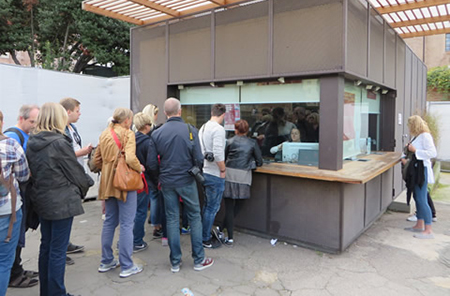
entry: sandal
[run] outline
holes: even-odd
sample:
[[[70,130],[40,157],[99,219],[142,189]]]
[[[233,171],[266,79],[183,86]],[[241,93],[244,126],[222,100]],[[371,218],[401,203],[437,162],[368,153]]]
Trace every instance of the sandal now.
[[[9,283],[8,287],[15,288],[25,288],[32,287],[38,284],[38,279],[26,277],[27,276],[21,275],[23,276],[20,276]]]
[[[39,272],[28,270],[24,270],[23,275],[24,276],[30,278],[35,278],[39,276]]]

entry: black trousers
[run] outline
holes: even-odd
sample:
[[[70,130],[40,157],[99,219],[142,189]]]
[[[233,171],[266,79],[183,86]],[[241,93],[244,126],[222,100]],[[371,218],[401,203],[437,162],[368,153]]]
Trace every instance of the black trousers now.
[[[225,206],[225,216],[222,227],[222,230],[226,228],[227,230],[228,235],[228,239],[233,239],[234,219],[240,211],[243,205],[244,199],[238,199],[224,198]]]
[[[22,247],[18,246],[17,246],[15,255],[15,259],[13,265],[11,269],[10,282],[14,281],[16,279],[24,273],[24,270],[21,264],[21,255]]]

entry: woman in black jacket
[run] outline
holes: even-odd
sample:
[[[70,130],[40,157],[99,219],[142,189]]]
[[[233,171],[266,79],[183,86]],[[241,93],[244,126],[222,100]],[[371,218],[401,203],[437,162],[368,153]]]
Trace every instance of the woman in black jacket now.
[[[40,217],[41,228],[41,241],[39,255],[39,267],[40,295],[68,295],[65,288],[64,279],[66,260],[66,252],[68,246],[73,217],[84,213],[81,203],[81,199],[86,193],[91,183],[83,168],[78,162],[72,147],[71,139],[64,132],[67,121],[67,113],[61,105],[56,103],[45,103],[40,110],[37,120],[37,125],[27,144],[27,156],[31,173],[32,187],[30,194],[34,209]]]
[[[226,176],[225,189],[223,196],[225,203],[225,207],[226,211],[222,229],[227,228],[228,236],[224,243],[229,246],[233,246],[233,236],[234,220],[241,208],[244,200],[250,198],[250,188],[252,181],[252,170],[258,166],[262,166],[263,162],[261,152],[256,141],[247,137],[249,126],[247,120],[240,120],[235,123],[235,136],[227,141],[225,150],[226,168]]]

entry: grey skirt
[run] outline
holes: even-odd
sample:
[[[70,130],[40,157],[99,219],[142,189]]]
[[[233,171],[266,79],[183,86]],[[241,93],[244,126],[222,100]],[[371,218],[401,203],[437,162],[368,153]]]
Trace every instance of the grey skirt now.
[[[246,199],[250,198],[250,185],[237,183],[226,181],[225,184],[225,189],[223,194],[223,198],[240,199]]]

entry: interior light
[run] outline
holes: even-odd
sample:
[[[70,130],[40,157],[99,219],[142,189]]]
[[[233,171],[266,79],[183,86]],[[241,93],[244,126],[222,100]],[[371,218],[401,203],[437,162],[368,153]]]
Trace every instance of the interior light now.
[[[178,89],[180,90],[184,89],[184,85],[178,85]]]
[[[210,85],[211,87],[215,87],[215,83],[213,82],[211,82]]]
[[[357,80],[354,82],[355,86],[358,86],[362,84],[362,81],[361,80]]]
[[[384,95],[386,95],[388,92],[388,90],[386,89],[384,89],[380,92]]]
[[[380,87],[378,86],[376,86],[374,91],[376,92],[380,90]]]
[[[237,81],[236,85],[237,83],[237,86],[241,86],[245,83],[242,81]]]
[[[283,84],[285,83],[285,81],[284,77],[280,77],[279,79],[278,77],[278,81]]]
[[[373,87],[373,85],[368,84],[367,86],[366,84],[366,89],[369,90],[371,90]]]

